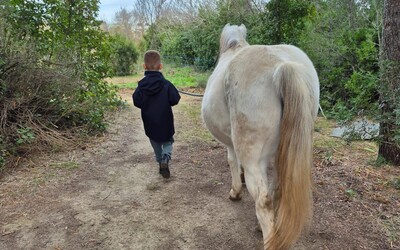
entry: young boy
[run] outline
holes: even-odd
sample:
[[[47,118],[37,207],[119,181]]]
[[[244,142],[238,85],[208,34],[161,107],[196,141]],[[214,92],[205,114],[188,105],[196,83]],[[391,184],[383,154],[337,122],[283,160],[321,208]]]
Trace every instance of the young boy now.
[[[141,109],[141,114],[143,122],[145,133],[149,138],[154,151],[156,160],[159,164],[159,173],[165,178],[170,178],[170,173],[168,165],[172,152],[173,136],[175,132],[174,127],[174,120],[171,106],[177,105],[181,97],[172,83],[165,79],[160,71],[163,65],[162,66],[159,51],[149,50],[144,54],[144,63],[145,75],[143,79],[139,81],[138,86],[132,95],[134,104],[137,107]]]

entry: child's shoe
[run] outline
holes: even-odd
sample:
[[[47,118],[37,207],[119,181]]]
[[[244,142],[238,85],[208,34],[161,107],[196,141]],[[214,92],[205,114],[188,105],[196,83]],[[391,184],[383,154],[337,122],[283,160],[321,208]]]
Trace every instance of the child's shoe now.
[[[170,173],[168,163],[168,159],[169,158],[165,157],[164,158],[160,164],[160,169],[159,171],[161,175],[165,178],[170,178]]]

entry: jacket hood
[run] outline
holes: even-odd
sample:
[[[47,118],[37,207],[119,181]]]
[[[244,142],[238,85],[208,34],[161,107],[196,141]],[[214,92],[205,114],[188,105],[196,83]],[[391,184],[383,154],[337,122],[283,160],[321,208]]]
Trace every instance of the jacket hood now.
[[[147,95],[154,95],[160,92],[163,87],[164,83],[164,78],[161,72],[157,71],[145,71],[145,75],[146,79],[142,79],[139,83],[140,88],[143,93]]]

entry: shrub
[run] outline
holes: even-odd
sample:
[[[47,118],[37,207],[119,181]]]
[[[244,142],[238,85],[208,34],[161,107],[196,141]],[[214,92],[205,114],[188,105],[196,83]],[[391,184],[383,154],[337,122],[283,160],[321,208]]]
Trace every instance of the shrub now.
[[[134,66],[137,61],[139,53],[134,43],[126,38],[119,35],[116,35],[111,38],[112,53],[113,61],[113,70],[115,75],[120,76],[130,75],[130,74],[134,73]]]
[[[78,2],[40,1],[12,1],[0,6],[0,145],[0,167],[6,163],[10,156],[24,154],[37,147],[48,148],[56,146],[71,146],[77,133],[82,134],[93,134],[103,132],[106,127],[105,116],[107,112],[119,107],[122,103],[114,88],[110,86],[103,80],[109,73],[111,47],[109,38],[98,27],[99,23],[95,19],[97,4],[97,0],[83,0]]]

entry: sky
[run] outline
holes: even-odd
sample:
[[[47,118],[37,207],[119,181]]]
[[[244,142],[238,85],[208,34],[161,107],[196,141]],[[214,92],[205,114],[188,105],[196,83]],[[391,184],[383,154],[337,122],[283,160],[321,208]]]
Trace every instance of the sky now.
[[[133,0],[100,0],[99,20],[100,19],[105,21],[108,23],[112,22],[114,18],[116,12],[120,10],[121,8],[132,9],[135,1]]]

